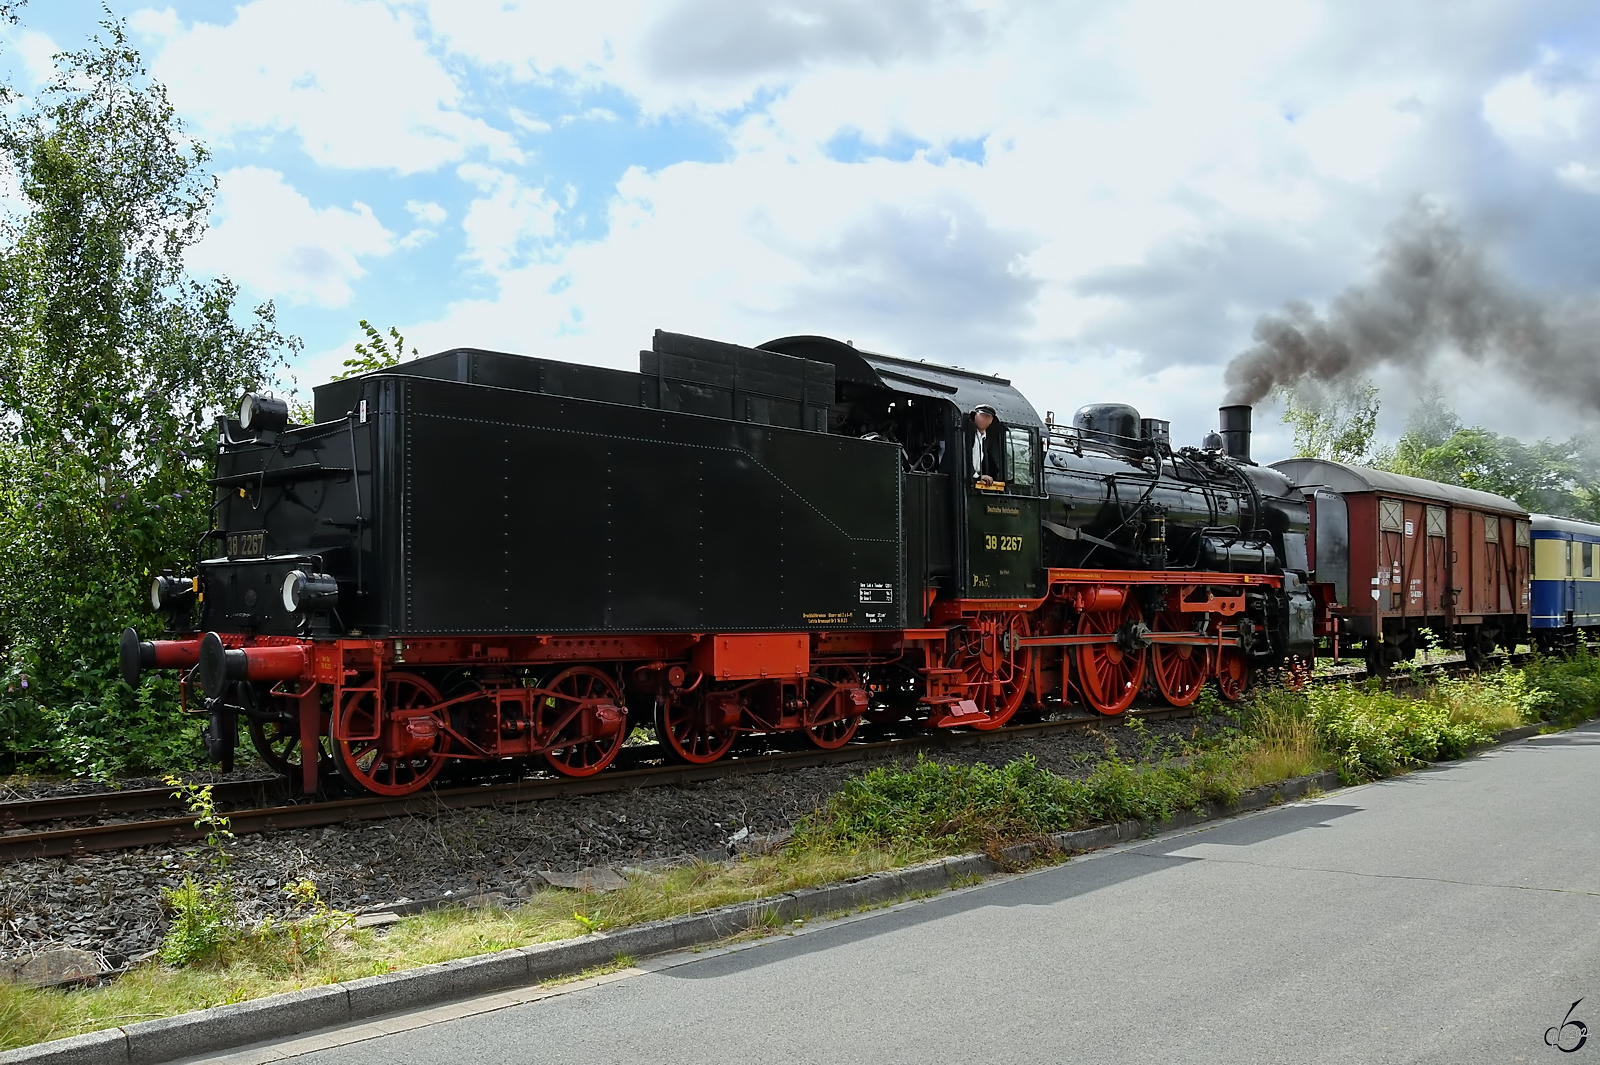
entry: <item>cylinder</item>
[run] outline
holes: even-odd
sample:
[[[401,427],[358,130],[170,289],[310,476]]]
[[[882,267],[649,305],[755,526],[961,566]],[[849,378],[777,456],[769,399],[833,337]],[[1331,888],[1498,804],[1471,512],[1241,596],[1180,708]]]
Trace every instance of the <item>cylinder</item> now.
[[[1247,463],[1251,462],[1250,448],[1252,408],[1249,404],[1230,404],[1219,407],[1220,432],[1223,439],[1225,455],[1238,461]]]
[[[1123,587],[1105,586],[1101,585],[1084,588],[1076,593],[1078,609],[1084,612],[1095,612],[1120,610],[1126,601],[1127,589]]]

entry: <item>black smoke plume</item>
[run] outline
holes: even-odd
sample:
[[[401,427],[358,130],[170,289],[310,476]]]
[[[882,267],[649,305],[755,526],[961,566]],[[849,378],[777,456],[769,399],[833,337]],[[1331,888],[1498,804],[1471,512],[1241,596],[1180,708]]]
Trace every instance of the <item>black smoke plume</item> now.
[[[1378,254],[1373,277],[1338,294],[1321,317],[1306,303],[1292,302],[1280,313],[1262,315],[1253,330],[1254,346],[1234,357],[1225,372],[1229,403],[1257,403],[1274,390],[1304,381],[1335,383],[1387,365],[1402,368],[1424,378],[1433,359],[1454,350],[1480,365],[1493,366],[1524,388],[1591,411],[1600,411],[1600,320],[1594,300],[1546,303],[1520,291],[1498,275],[1448,215],[1419,205],[1395,223]]]

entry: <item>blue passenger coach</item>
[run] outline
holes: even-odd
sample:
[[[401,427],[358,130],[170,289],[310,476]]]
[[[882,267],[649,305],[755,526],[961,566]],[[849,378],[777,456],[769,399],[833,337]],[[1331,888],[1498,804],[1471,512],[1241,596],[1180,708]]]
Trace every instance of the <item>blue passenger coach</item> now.
[[[1535,639],[1542,649],[1553,650],[1571,643],[1581,629],[1600,627],[1600,524],[1536,513],[1531,520],[1533,548],[1531,625]]]

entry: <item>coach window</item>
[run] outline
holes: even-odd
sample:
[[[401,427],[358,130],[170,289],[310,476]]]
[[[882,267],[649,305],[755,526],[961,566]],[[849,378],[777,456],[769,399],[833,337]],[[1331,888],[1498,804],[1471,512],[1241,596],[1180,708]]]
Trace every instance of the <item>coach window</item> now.
[[[1569,578],[1573,576],[1573,545],[1571,541],[1565,541],[1565,576]]]
[[[1011,468],[1007,479],[1010,485],[1017,490],[1032,494],[1036,483],[1035,472],[1035,449],[1031,432],[1025,429],[1013,428],[1007,430],[1007,459]]]
[[[1594,544],[1586,542],[1582,544],[1582,576],[1587,578],[1594,576],[1593,567],[1593,556]]]

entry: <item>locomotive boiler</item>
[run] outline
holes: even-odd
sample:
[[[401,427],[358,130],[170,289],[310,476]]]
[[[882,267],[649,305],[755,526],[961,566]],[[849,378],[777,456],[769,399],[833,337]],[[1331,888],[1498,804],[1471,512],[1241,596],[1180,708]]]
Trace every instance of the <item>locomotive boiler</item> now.
[[[1253,674],[1312,654],[1305,498],[1282,474],[1250,460],[1249,407],[1222,408],[1221,432],[1198,447],[1172,448],[1166,425],[1119,404],[1090,405],[1059,426],[1002,378],[868,352],[826,337],[790,336],[753,349],[659,331],[635,373],[463,348],[316,388],[313,425],[291,425],[282,400],[254,395],[218,427],[213,528],[192,571],[155,577],[151,599],[170,624],[159,640],[124,633],[123,673],[134,684],[145,668],[181,669],[186,706],[205,717],[211,753],[227,762],[241,721],[262,756],[312,790],[330,766],[351,785],[382,795],[423,789],[448,761],[536,758],[556,772],[585,776],[609,766],[636,724],[652,727],[668,757],[706,763],[726,755],[741,735],[796,731],[824,749],[848,743],[864,720],[913,720],[930,727],[999,728],[1020,710],[1080,702],[1106,715],[1123,712],[1143,688],[1181,707],[1210,683],[1237,699]],[[968,415],[981,404],[997,415],[1005,468],[986,482],[972,470]]]

